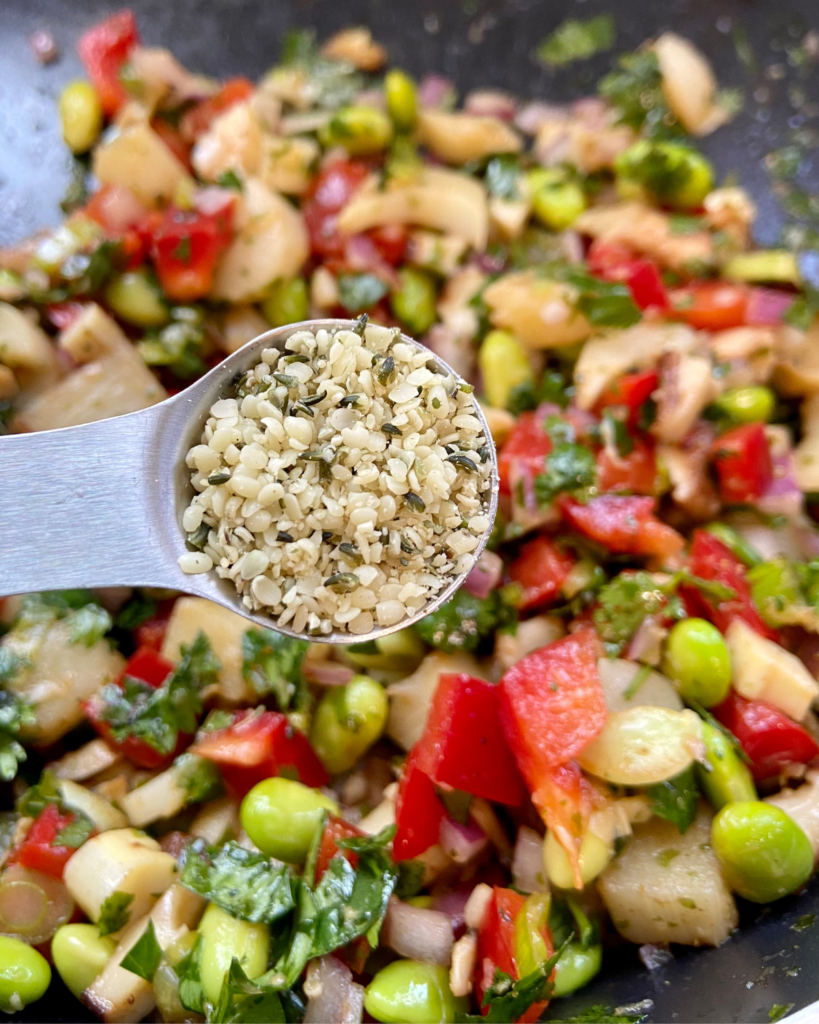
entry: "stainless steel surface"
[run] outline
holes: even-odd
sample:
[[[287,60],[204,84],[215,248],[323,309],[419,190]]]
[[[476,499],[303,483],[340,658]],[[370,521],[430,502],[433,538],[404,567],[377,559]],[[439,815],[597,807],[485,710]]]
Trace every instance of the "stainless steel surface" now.
[[[0,438],[0,457],[3,473],[0,506],[4,554],[0,562],[0,596],[68,587],[97,587],[123,585],[168,587],[209,599],[257,623],[293,637],[303,636],[286,627],[278,627],[271,617],[246,610],[231,581],[219,578],[214,571],[191,576],[182,572],[176,560],[187,550],[180,518],[194,493],[185,461],[186,452],[198,441],[212,403],[228,394],[237,374],[256,364],[262,348],[281,347],[296,330],[350,328],[355,321],[326,319],[305,322],[272,330],[251,341],[181,393],[153,407],[129,415],[59,430]],[[418,614],[393,626],[356,636],[344,631],[310,637],[313,641],[335,643],[366,642],[402,629],[440,606],[463,582],[467,574],[461,574]],[[492,524],[497,510],[499,484],[496,452],[479,403],[475,411],[485,431],[492,461],[488,516]],[[428,353],[430,360],[445,373],[457,376],[446,363],[404,334],[402,340]],[[476,550],[476,558],[487,544],[488,531]]]

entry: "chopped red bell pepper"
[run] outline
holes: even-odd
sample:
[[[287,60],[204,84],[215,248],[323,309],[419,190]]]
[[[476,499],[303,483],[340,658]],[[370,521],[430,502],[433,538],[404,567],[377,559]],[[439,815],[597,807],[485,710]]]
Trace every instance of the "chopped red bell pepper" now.
[[[693,575],[731,588],[736,596],[717,602],[705,599],[701,593],[690,588],[680,588],[699,614],[708,619],[724,633],[734,619],[739,618],[761,635],[778,642],[780,638],[778,632],[764,622],[754,604],[746,577],[746,567],[728,548],[709,532],[697,528],[693,535],[688,564],[688,568]]]
[[[61,879],[67,862],[76,851],[75,846],[55,845],[54,841],[58,834],[75,820],[76,815],[72,813],[62,814],[56,804],[48,803],[34,821],[22,843],[9,854],[8,863],[18,863],[29,869],[36,870],[55,878]]]
[[[196,141],[200,136],[207,132],[215,119],[237,103],[243,102],[251,97],[256,89],[248,78],[239,76],[225,80],[219,91],[212,96],[200,101],[181,118],[180,129],[181,137],[189,143]]]
[[[414,764],[436,782],[491,801],[514,806],[522,804],[525,790],[513,756],[507,744],[500,722],[500,691],[497,685],[463,674],[442,674],[429,711],[424,733],[414,748]]]
[[[607,448],[601,449],[596,458],[598,489],[604,493],[623,491],[646,495],[655,495],[658,489],[658,477],[656,457],[653,443],[637,439],[631,452],[627,455],[612,455]]]
[[[370,230],[367,234],[383,260],[392,266],[397,266],[403,259],[408,245],[409,235],[407,228],[403,225],[387,225]]]
[[[572,760],[564,764],[556,765],[543,772],[538,790],[533,799],[540,815],[565,851],[574,876],[575,885],[579,889],[584,887],[579,858],[583,836],[589,820],[592,808],[592,787],[584,777],[577,762]]]
[[[302,208],[302,212],[308,232],[312,251],[315,255],[325,258],[333,257],[339,259],[343,257],[346,239],[339,233],[337,226],[338,214],[372,171],[365,162],[349,160],[339,160],[331,163],[320,172],[313,184]]]
[[[511,494],[510,483],[513,467],[532,477],[545,471],[546,457],[551,451],[552,445],[551,439],[543,428],[543,416],[537,412],[527,411],[520,415],[512,432],[500,451],[498,461],[501,494]]]
[[[756,780],[763,780],[777,775],[790,764],[806,764],[819,756],[819,746],[805,729],[772,704],[761,700],[748,700],[732,690],[727,699],[711,711],[717,720],[733,733],[751,763],[750,767]]]
[[[654,555],[664,557],[673,554],[683,548],[684,540],[677,531],[658,520],[654,514],[656,498],[645,496],[602,495],[591,499],[584,505],[565,494],[558,500],[564,519],[581,534],[603,545],[613,553]]]
[[[593,630],[585,629],[528,654],[505,673],[500,683],[501,697],[501,719],[505,735],[535,803],[543,800],[541,787],[550,783],[549,770],[570,761],[603,729],[607,716],[606,704],[597,669],[599,642]]]
[[[659,376],[655,368],[623,375],[606,389],[598,400],[595,406],[595,412],[600,416],[604,409],[612,407],[625,407],[628,411],[628,426],[635,426],[638,421],[643,404],[649,399],[658,386]]]
[[[357,854],[353,851],[338,847],[336,840],[362,836],[361,830],[340,818],[329,814],[322,836],[316,860],[315,873],[315,882],[319,881],[333,858],[339,855],[344,856],[355,869],[358,859]]]
[[[208,212],[197,210],[184,211],[172,206],[148,225],[150,237],[150,251],[163,291],[173,301],[186,302],[204,298],[211,290],[217,261],[232,239],[233,197],[226,192],[221,208]]]
[[[192,752],[218,763],[227,787],[236,797],[242,797],[258,782],[283,773],[296,774],[298,780],[311,788],[326,785],[329,778],[306,736],[291,726],[286,716],[278,712],[266,711],[260,714],[249,712],[239,712],[230,726],[201,736],[190,748]]]
[[[669,294],[671,309],[668,315],[685,322],[694,328],[712,331],[724,330],[744,325],[749,298],[748,290],[745,286],[723,282],[710,282],[703,282],[672,290]]]
[[[756,422],[743,425],[728,431],[714,440],[712,448],[714,462],[720,481],[721,496],[724,502],[742,504],[750,502],[764,494],[773,479],[773,467],[770,451],[763,424]]]
[[[174,664],[163,657],[155,650],[148,647],[140,647],[131,657],[126,664],[118,680],[118,685],[122,686],[126,677],[138,680],[158,689],[174,670]]]
[[[523,545],[517,557],[509,567],[509,575],[512,581],[520,585],[523,591],[518,607],[522,612],[554,602],[560,596],[560,589],[576,563],[576,559],[570,554],[560,549],[546,535],[540,535]]]
[[[406,759],[400,781],[396,801],[396,832],[393,842],[393,857],[396,862],[412,859],[419,856],[432,846],[438,843],[440,826],[446,812],[436,793],[434,782],[418,765],[414,748]]]
[[[660,309],[667,309],[669,305],[667,293],[657,266],[649,260],[638,256],[627,246],[621,243],[595,240],[590,247],[587,258],[589,269],[592,274],[605,280],[622,282],[628,285],[635,303],[643,310],[653,307]]]
[[[118,76],[131,51],[140,41],[134,13],[128,9],[123,9],[86,31],[79,39],[77,48],[81,60],[91,81],[99,96],[104,113],[108,117],[113,116],[128,97]]]

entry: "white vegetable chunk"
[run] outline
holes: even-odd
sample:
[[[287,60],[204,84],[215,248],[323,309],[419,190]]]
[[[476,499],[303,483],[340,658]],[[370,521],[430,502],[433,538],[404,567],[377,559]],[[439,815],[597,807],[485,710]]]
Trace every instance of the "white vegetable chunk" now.
[[[678,711],[683,709],[683,703],[674,685],[666,676],[654,671],[649,672],[632,695],[627,694],[638,672],[642,672],[642,666],[634,662],[623,659],[600,658],[598,662],[598,671],[607,706],[610,712],[622,711],[639,706],[656,706]]]
[[[59,784],[59,790],[62,801],[67,807],[80,812],[89,818],[98,832],[103,832],[127,827],[128,820],[125,814],[100,795],[75,782],[64,778]]]
[[[131,905],[132,919],[138,918],[150,910],[158,894],[164,893],[174,881],[177,868],[175,859],[169,854],[162,851],[155,840],[134,830],[125,828],[105,832],[90,839],[77,850],[66,866],[64,879],[69,892],[91,920],[96,922],[99,918],[102,905],[109,896],[118,891],[135,894]]]
[[[93,740],[74,751],[70,751],[57,761],[51,763],[48,767],[58,778],[80,782],[112,767],[122,760],[122,755],[109,746],[101,737]]]
[[[717,82],[710,65],[701,52],[689,41],[674,33],[666,32],[659,37],[653,45],[662,77],[662,89],[669,106],[689,132],[701,136],[709,134],[728,120],[728,113],[718,104]]]
[[[56,368],[56,360],[54,348],[47,335],[21,311],[9,304],[0,301],[0,363],[15,370],[34,371],[42,371]]]
[[[512,331],[527,347],[539,349],[570,345],[588,338],[592,329],[585,317],[574,309],[574,290],[566,284],[541,277],[534,271],[527,270],[503,275],[485,289],[483,297],[490,311],[490,320],[494,326]]]
[[[802,721],[819,691],[819,686],[801,661],[776,643],[760,635],[740,619],[735,618],[725,635],[731,658],[734,687],[740,695],[752,700],[765,700],[779,708],[796,721]]]
[[[682,835],[673,823],[658,818],[634,827],[633,835],[598,880],[598,889],[616,928],[627,939],[636,943],[654,943],[675,942],[691,945],[720,945],[738,924],[738,916],[733,897],[724,880],[711,845],[711,812],[702,804],[696,819]]]
[[[511,127],[497,117],[472,115],[467,113],[427,109],[419,112],[417,128],[418,141],[447,163],[459,165],[497,153],[519,152],[522,147],[522,138]]]
[[[815,769],[808,771],[802,784],[793,789],[785,788],[777,793],[765,798],[765,802],[775,805],[787,813],[805,833],[811,845],[815,860],[819,857],[819,770]]]
[[[93,172],[103,185],[120,185],[129,189],[145,204],[152,207],[162,202],[168,202],[173,199],[180,185],[191,180],[185,168],[151,127],[146,120],[138,119],[115,130],[95,148],[93,155]]]
[[[187,792],[181,780],[176,765],[171,765],[167,770],[160,773],[142,785],[132,790],[121,798],[119,802],[131,825],[141,828],[153,822],[179,813],[185,806],[188,799]]]

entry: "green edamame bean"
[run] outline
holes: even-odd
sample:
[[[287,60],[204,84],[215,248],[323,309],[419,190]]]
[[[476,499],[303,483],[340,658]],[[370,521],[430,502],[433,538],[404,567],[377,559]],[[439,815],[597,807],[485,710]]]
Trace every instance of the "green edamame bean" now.
[[[238,959],[247,977],[252,979],[263,973],[267,967],[270,941],[269,927],[263,923],[255,924],[235,918],[214,904],[209,904],[201,920],[198,931],[202,939],[201,952],[201,976],[206,995],[211,1002],[217,1003],[224,978],[234,956]]]
[[[345,659],[355,666],[364,669],[385,669],[410,673],[426,654],[427,648],[412,628],[407,628],[373,641],[357,645],[353,644],[344,648]]]
[[[617,158],[614,164],[618,187],[629,193],[633,192],[635,185],[644,190],[652,198],[662,203],[681,208],[697,207],[713,187],[714,179],[713,170],[709,162],[702,154],[678,143],[666,142],[651,142],[643,140],[630,147]]]
[[[465,1000],[457,998],[450,991],[448,972],[443,966],[409,960],[398,960],[379,971],[366,989],[364,1002],[367,1013],[384,1024],[449,1024],[455,1020],[456,1014],[465,1007]]]
[[[589,983],[599,971],[602,963],[602,946],[598,944],[584,948],[580,942],[571,942],[565,949],[555,966],[554,987],[554,996],[559,997],[568,995]]]
[[[535,215],[545,226],[557,231],[567,229],[585,209],[587,204],[583,190],[577,182],[569,180],[564,173],[557,169],[538,169],[529,173],[528,180],[532,195],[532,208]]]
[[[98,926],[90,924],[67,924],[59,928],[52,939],[51,952],[54,965],[63,981],[75,997],[79,999],[85,989],[89,987],[104,968],[116,948],[116,941],[110,936],[100,936]]]
[[[775,409],[776,399],[772,390],[764,385],[731,389],[725,392],[715,400],[714,404],[732,419],[739,423],[768,422],[772,417]]]
[[[319,140],[324,147],[341,146],[352,156],[368,155],[380,152],[387,148],[393,137],[393,126],[389,118],[383,111],[367,106],[347,106],[338,110],[327,124],[319,132]]]
[[[85,81],[75,81],[65,86],[60,95],[58,105],[63,139],[75,155],[86,152],[91,148],[102,130],[103,118],[102,106],[98,94],[92,85]]]
[[[310,738],[315,750],[328,772],[338,774],[351,768],[381,735],[386,725],[389,707],[385,690],[379,683],[365,675],[356,675],[347,685],[327,688],[315,711]]]
[[[534,376],[524,348],[511,332],[500,330],[492,330],[486,336],[479,349],[478,360],[486,396],[491,405],[498,408],[505,408],[514,389],[529,383],[534,385]]]
[[[717,705],[727,696],[731,681],[731,666],[729,652],[721,633],[711,623],[699,618],[691,618],[679,622],[673,627],[667,639],[664,664],[665,672],[675,681],[683,699],[696,702],[707,708]]]
[[[309,300],[307,284],[303,278],[296,277],[289,280],[280,281],[274,284],[261,305],[262,314],[272,327],[277,327],[299,322],[307,319],[309,311]]]
[[[398,69],[393,69],[386,74],[384,81],[384,88],[388,113],[398,131],[405,132],[410,131],[414,126],[417,116],[417,92],[415,84],[412,78],[404,72]]]
[[[28,1005],[40,999],[48,988],[51,978],[51,970],[47,961],[38,951],[20,940],[5,936],[0,936],[0,1010],[6,1013],[18,1012]]]
[[[808,839],[803,830],[781,808],[759,801],[744,801],[728,804],[719,811],[712,824],[712,844],[728,883],[735,892],[752,902],[765,903],[778,899],[796,890],[810,878],[813,868],[813,853]]]
[[[708,800],[717,811],[727,804],[734,802],[757,801],[757,795],[752,775],[748,767],[742,760],[735,746],[724,733],[707,722],[702,722],[702,739],[705,746],[707,765],[696,763],[697,779]]]
[[[156,327],[164,325],[169,320],[169,311],[156,284],[144,270],[138,270],[125,273],[113,280],[105,290],[105,298],[108,305],[119,318],[137,326],[146,327]]]
[[[338,814],[340,810],[335,802],[318,791],[286,778],[276,777],[264,780],[256,785],[243,799],[240,810],[241,824],[254,844],[265,854],[292,863],[300,863],[304,861],[323,810]]]
[[[416,337],[425,333],[437,319],[436,304],[437,293],[434,280],[428,272],[412,267],[404,267],[399,272],[400,288],[391,295],[391,307],[394,314],[406,327],[410,334]]]

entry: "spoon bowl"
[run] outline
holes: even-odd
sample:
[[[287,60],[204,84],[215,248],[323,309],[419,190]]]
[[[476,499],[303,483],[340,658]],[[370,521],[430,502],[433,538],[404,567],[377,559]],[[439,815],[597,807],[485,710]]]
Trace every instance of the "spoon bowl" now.
[[[259,362],[263,348],[282,348],[295,331],[353,329],[355,321],[322,318],[270,330],[243,346],[182,392],[154,406],[127,415],[58,430],[0,438],[0,458],[3,485],[0,489],[0,522],[4,531],[4,556],[0,561],[0,597],[21,593],[77,587],[145,586],[170,588],[213,601],[262,626],[295,638],[332,643],[364,643],[403,629],[437,609],[461,586],[468,573],[459,574],[415,615],[362,635],[339,631],[318,635],[297,633],[262,612],[248,611],[230,580],[220,578],[215,571],[193,575],[185,574],[177,560],[187,549],[181,518],[194,493],[185,456],[199,441],[212,404],[228,396],[238,376]],[[497,510],[499,487],[497,456],[483,412],[476,401],[474,411],[483,428],[490,453],[491,471],[486,513],[490,524],[474,553],[476,560],[486,545]],[[428,353],[430,363],[444,373],[459,377],[442,359],[404,334],[400,340]]]

